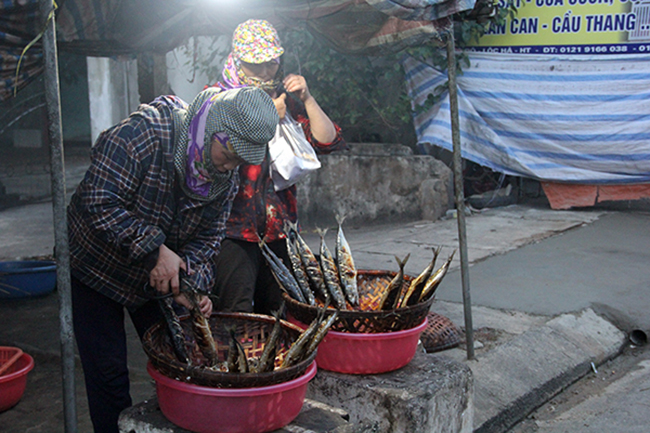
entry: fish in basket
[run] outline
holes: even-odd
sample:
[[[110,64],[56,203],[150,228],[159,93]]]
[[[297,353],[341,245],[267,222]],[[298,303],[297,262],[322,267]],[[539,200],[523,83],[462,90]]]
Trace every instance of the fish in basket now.
[[[205,330],[198,332],[190,314],[178,318],[178,331],[172,336],[166,323],[159,323],[148,329],[143,338],[143,348],[153,366],[167,377],[202,386],[225,388],[229,387],[240,388],[272,385],[294,379],[304,373],[315,358],[318,346],[336,319],[336,315],[325,315],[323,309],[305,330],[279,318],[282,312],[275,313],[275,317],[248,313],[214,313],[206,322],[215,353],[204,351],[201,343]],[[185,357],[179,357],[176,346],[180,338]]]
[[[433,249],[433,257],[427,267],[415,278],[406,274],[404,269],[409,257],[397,258],[398,271],[375,270],[356,270],[350,247],[342,229],[343,218],[337,217],[338,229],[334,256],[325,243],[325,231],[320,231],[321,239],[318,258],[312,251],[298,232],[295,225],[289,224],[285,227],[287,249],[291,264],[287,267],[261,240],[260,247],[283,293],[289,315],[299,322],[307,325],[315,319],[321,306],[329,305],[328,314],[338,310],[338,317],[332,327],[332,331],[358,333],[379,333],[399,331],[416,327],[424,321],[433,302],[435,293],[450,267],[455,251],[451,253],[442,265],[436,269],[436,263],[442,248]]]
[[[161,411],[168,420],[184,429],[199,433],[261,433],[278,429],[290,423],[299,413],[304,401],[308,383],[316,374],[315,356],[320,343],[327,334],[336,316],[325,316],[324,311],[304,330],[280,318],[280,311],[273,316],[243,313],[215,313],[207,321],[214,340],[216,361],[213,365],[199,348],[189,315],[179,317],[188,362],[177,358],[166,324],[159,323],[151,327],[144,335],[143,346],[149,358],[147,370],[155,382],[158,402]]]

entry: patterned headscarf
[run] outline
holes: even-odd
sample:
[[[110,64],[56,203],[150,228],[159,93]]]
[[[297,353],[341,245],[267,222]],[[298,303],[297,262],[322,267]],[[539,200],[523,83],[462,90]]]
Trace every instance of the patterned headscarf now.
[[[257,165],[261,163],[266,153],[266,143],[274,136],[279,119],[276,108],[269,96],[259,89],[249,87],[223,91],[218,88],[209,88],[201,92],[190,105],[187,111],[181,110],[174,110],[175,140],[174,165],[181,178],[186,180],[182,184],[183,190],[188,196],[200,200],[212,200],[227,189],[232,172],[220,173],[213,165],[211,159],[211,147],[214,137],[225,146],[229,142],[237,155],[249,164]]]
[[[276,89],[284,76],[281,60],[281,56],[284,52],[277,32],[271,24],[264,20],[248,20],[237,27],[233,33],[232,48],[222,74],[223,79],[220,88],[237,88],[247,86],[257,87],[267,91]],[[241,61],[248,63],[258,64],[276,60],[280,65],[278,71],[272,80],[265,82],[257,78],[246,76],[241,67]]]

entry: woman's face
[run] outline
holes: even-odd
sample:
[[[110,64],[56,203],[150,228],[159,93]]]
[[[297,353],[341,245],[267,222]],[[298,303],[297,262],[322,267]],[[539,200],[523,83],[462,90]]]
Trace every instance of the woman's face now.
[[[245,161],[235,153],[230,142],[228,141],[227,145],[222,144],[217,138],[214,138],[212,142],[211,151],[211,160],[217,171],[224,173],[235,169],[240,165],[245,163]]]
[[[250,78],[257,78],[263,81],[269,81],[273,79],[277,73],[280,65],[275,59],[270,61],[258,64],[247,63],[242,61],[241,64],[242,71]]]

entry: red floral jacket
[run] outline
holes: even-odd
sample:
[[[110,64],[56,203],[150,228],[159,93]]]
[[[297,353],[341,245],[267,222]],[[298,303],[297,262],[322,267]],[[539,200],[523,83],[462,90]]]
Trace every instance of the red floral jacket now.
[[[234,200],[229,220],[226,225],[226,237],[234,239],[252,242],[258,242],[261,237],[265,237],[266,241],[274,241],[285,237],[283,231],[285,219],[295,223],[297,219],[296,185],[280,191],[275,191],[270,175],[268,158],[260,165],[243,165],[239,167],[240,183],[239,190]],[[287,98],[287,108],[293,118],[300,123],[308,140],[319,154],[326,154],[333,151],[347,149],[347,145],[341,134],[339,126],[335,124],[336,136],[331,143],[320,143],[312,135],[309,121],[304,107],[290,98]]]

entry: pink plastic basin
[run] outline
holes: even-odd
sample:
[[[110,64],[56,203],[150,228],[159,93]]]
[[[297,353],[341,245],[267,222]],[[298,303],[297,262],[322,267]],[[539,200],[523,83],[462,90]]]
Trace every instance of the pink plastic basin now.
[[[0,378],[0,412],[6,411],[14,406],[19,402],[23,395],[26,387],[28,373],[34,368],[34,359],[28,354],[24,353]]]
[[[324,339],[319,345],[317,350],[316,361],[319,368],[330,371],[349,374],[375,374],[384,373],[396,370],[406,365],[411,361],[415,354],[421,332],[426,328],[428,322],[426,318],[421,324],[413,328],[400,331],[385,333],[353,333],[329,331]],[[290,317],[290,321],[304,328],[307,326]]]
[[[299,413],[303,404],[308,383],[315,375],[317,370],[316,363],[312,364],[303,375],[291,381],[269,386],[249,388],[216,388],[200,386],[178,381],[163,375],[148,362],[147,370],[156,383],[158,402],[165,417],[178,426],[197,433],[260,433],[276,430],[290,423]]]

